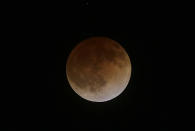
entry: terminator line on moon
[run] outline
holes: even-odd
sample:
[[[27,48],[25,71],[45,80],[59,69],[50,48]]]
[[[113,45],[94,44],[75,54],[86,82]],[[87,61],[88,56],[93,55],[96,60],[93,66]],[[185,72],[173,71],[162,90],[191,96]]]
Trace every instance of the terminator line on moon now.
[[[70,85],[75,92],[81,97],[87,100],[95,102],[104,102],[112,99],[116,97],[122,93],[125,89],[130,79],[131,73],[131,64],[130,59],[124,48],[117,42],[109,38],[105,37],[92,37],[82,41],[73,49],[68,58],[66,65],[66,74]]]

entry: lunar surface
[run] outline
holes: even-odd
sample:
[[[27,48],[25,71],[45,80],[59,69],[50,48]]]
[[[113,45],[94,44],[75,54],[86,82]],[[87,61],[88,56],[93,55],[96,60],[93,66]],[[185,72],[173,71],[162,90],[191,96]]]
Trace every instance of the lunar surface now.
[[[125,89],[130,79],[131,73],[131,64],[130,59],[128,55],[122,46],[117,42],[109,38],[105,37],[92,37],[80,42],[74,49],[73,49],[68,58],[66,66],[66,74],[70,85],[75,92],[81,97],[87,100],[95,102],[104,102],[112,99],[116,97],[122,93]]]

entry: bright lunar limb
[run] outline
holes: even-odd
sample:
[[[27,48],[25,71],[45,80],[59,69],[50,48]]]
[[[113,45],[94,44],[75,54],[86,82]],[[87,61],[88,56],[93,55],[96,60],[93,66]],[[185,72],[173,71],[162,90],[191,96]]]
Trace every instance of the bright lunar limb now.
[[[87,100],[95,102],[104,102],[112,99],[116,97],[122,93],[125,89],[130,79],[131,73],[131,64],[130,59],[124,48],[117,42],[109,38],[105,37],[92,37],[80,42],[72,51],[69,56],[66,65],[66,74],[70,85],[75,92],[81,97]]]

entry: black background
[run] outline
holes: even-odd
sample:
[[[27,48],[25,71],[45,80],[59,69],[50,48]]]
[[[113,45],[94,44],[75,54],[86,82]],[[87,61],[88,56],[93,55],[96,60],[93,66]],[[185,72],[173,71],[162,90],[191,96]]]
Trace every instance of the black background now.
[[[97,2],[88,2],[88,6],[85,2],[71,4],[72,9],[67,12],[65,10],[60,8],[56,14],[54,14],[55,24],[51,26],[54,28],[50,38],[52,42],[50,42],[50,51],[48,77],[48,87],[56,92],[55,96],[52,91],[52,94],[55,105],[55,109],[51,112],[57,120],[57,127],[64,126],[64,130],[68,127],[75,129],[83,129],[88,128],[93,130],[98,129],[112,129],[121,130],[146,127],[151,129],[154,128],[155,119],[159,119],[160,112],[153,109],[152,96],[152,59],[153,55],[152,52],[154,44],[160,44],[159,37],[157,31],[159,27],[155,25],[156,19],[152,19],[154,16],[149,12],[144,12],[145,8],[139,7],[133,7],[133,5],[119,2],[114,4]],[[67,80],[65,73],[65,67],[68,55],[71,51],[80,41],[93,36],[106,36],[119,42],[125,49],[129,55],[132,63],[132,74],[131,79],[125,91],[118,97],[110,101],[103,103],[95,103],[87,101],[79,97],[71,88]],[[66,12],[65,15],[61,12]]]
[[[28,127],[25,129],[48,129],[56,130],[61,129],[65,130],[80,129],[89,129],[93,130],[100,129],[118,130],[133,129],[138,130],[141,128],[159,130],[165,130],[168,124],[167,103],[167,90],[168,86],[160,87],[164,83],[158,83],[155,87],[153,84],[159,76],[163,77],[163,68],[155,66],[159,60],[165,61],[157,55],[165,48],[170,48],[165,43],[170,40],[167,36],[173,31],[168,28],[169,19],[165,19],[165,9],[161,7],[161,3],[143,3],[121,2],[117,1],[113,2],[97,1],[72,1],[74,2],[57,3],[35,3],[36,6],[29,4],[23,8],[11,11],[13,18],[8,23],[14,35],[7,40],[13,40],[13,46],[9,47],[9,51],[13,53],[10,57],[11,64],[9,68],[10,72],[5,74],[12,76],[12,82],[8,81],[5,85],[10,88],[5,88],[5,94],[3,106],[4,108],[4,119],[6,127],[14,126],[13,130],[17,127]],[[113,100],[103,103],[95,103],[87,101],[79,97],[71,88],[66,77],[65,72],[67,57],[72,50],[80,41],[93,36],[105,36],[117,41],[122,45],[127,52],[131,60],[132,66],[132,75],[129,84],[123,93]],[[166,52],[163,51],[163,57]]]

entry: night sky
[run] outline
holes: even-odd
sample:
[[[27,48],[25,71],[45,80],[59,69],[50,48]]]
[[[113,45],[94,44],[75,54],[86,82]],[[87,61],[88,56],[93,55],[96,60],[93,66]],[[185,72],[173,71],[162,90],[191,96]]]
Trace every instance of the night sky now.
[[[83,129],[88,128],[93,130],[98,129],[114,129],[121,130],[137,128],[143,128],[139,124],[152,128],[152,124],[156,118],[155,117],[152,104],[152,53],[150,52],[153,48],[152,45],[158,43],[158,39],[154,37],[151,27],[152,23],[149,21],[149,17],[144,11],[139,8],[131,8],[131,5],[127,5],[118,3],[113,4],[107,3],[102,4],[101,2],[81,2],[74,5],[71,11],[69,9],[66,15],[60,14],[55,17],[57,22],[55,22],[56,26],[54,30],[55,37],[52,37],[50,66],[48,74],[49,81],[48,82],[48,87],[56,90],[55,102],[56,106],[54,111],[52,112],[57,120],[57,127],[61,126],[65,129],[66,127]],[[67,80],[65,73],[65,67],[68,55],[75,46],[80,42],[80,41],[92,36],[105,36],[117,41],[123,46],[129,55],[132,63],[132,75],[129,83],[125,91],[117,98],[104,103],[92,103],[81,98],[72,90]]]
[[[32,67],[27,69],[24,63],[22,67],[27,74],[32,74],[31,78],[24,75],[22,76],[29,80],[19,79],[25,83],[23,88],[6,88],[8,90],[6,104],[5,118],[8,123],[19,123],[15,125],[27,125],[28,128],[42,126],[38,129],[67,130],[81,129],[102,130],[138,130],[143,129],[166,130],[167,126],[166,124],[167,116],[165,109],[166,102],[163,97],[165,92],[156,93],[154,90],[158,90],[158,86],[153,87],[154,79],[156,77],[153,73],[154,65],[158,59],[155,55],[154,51],[159,51],[154,48],[161,44],[164,38],[164,34],[169,31],[162,32],[163,19],[156,18],[161,14],[157,11],[159,6],[152,6],[151,3],[139,3],[115,1],[114,2],[80,0],[72,2],[66,2],[62,4],[44,3],[41,7],[39,12],[37,8],[33,8],[32,13],[36,10],[36,15],[33,15],[37,19],[29,18],[30,24],[26,24],[24,33],[29,37],[25,37],[25,46],[20,46],[24,48],[26,53],[21,53],[21,57],[32,50],[32,57],[27,57],[21,62],[26,63],[27,59]],[[130,81],[124,92],[116,98],[103,103],[96,103],[85,100],[76,94],[71,88],[66,77],[66,62],[69,55],[73,48],[81,41],[92,36],[99,36],[108,37],[120,43],[122,47],[126,50],[130,58],[132,66],[132,72]],[[40,74],[44,69],[46,71],[45,75]],[[162,97],[159,101],[154,96]],[[17,59],[14,64],[20,63]],[[35,83],[36,79],[38,79],[39,83]],[[26,33],[29,29],[31,34]],[[20,72],[11,74],[22,74]],[[28,12],[25,16],[31,15]],[[43,82],[44,77],[47,81]],[[17,128],[13,127],[13,130]]]
[[[152,45],[158,43],[158,39],[152,35],[155,35],[151,26],[154,21],[150,21],[149,15],[139,8],[131,8],[131,5],[127,5],[118,3],[113,4],[105,3],[103,7],[101,2],[82,2],[75,5],[74,8],[65,15],[62,14],[55,16],[59,22],[55,28],[55,38],[52,37],[53,42],[52,46],[50,66],[51,67],[48,73],[49,80],[48,87],[56,90],[55,103],[56,107],[53,113],[58,121],[57,125],[66,126],[63,128],[69,127],[74,129],[79,128],[83,129],[88,128],[93,129],[116,129],[121,130],[137,128],[141,128],[140,123],[149,128],[153,128],[152,124],[155,120],[154,110],[152,104],[152,52],[151,54]],[[72,90],[65,75],[65,67],[68,55],[75,46],[80,42],[80,41],[92,36],[105,36],[117,41],[123,46],[129,55],[132,63],[132,75],[129,83],[125,91],[117,98],[104,103],[92,103],[81,98]],[[56,48],[55,52],[53,48]]]

